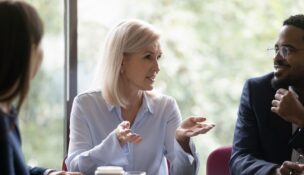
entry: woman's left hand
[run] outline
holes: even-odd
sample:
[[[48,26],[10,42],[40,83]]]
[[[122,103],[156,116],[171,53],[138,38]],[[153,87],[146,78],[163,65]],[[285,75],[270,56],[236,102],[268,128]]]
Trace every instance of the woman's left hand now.
[[[212,124],[202,123],[207,119],[203,117],[196,117],[192,116],[187,118],[186,118],[177,129],[176,132],[176,136],[182,138],[195,136],[201,134],[205,134],[215,126],[216,125]]]
[[[202,123],[206,121],[206,118],[202,117],[198,117],[190,116],[184,120],[176,130],[176,139],[186,152],[191,153],[191,151],[189,145],[189,138],[200,134],[205,134],[215,126],[215,124],[212,124]]]

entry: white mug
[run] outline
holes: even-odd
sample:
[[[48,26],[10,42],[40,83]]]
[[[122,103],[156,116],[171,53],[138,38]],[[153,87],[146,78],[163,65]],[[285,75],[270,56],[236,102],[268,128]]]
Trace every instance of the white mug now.
[[[95,175],[124,175],[124,171],[122,167],[116,166],[101,166],[97,168],[95,172]]]

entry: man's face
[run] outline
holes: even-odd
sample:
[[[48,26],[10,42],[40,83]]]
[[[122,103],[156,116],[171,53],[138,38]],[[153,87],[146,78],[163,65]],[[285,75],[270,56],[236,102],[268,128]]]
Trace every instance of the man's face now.
[[[275,49],[280,50],[278,54],[275,55],[274,60],[274,77],[272,81],[272,86],[277,89],[278,88],[285,88],[288,86],[296,86],[294,87],[304,86],[304,30],[300,28],[290,25],[284,25],[281,30],[278,40],[275,45]]]

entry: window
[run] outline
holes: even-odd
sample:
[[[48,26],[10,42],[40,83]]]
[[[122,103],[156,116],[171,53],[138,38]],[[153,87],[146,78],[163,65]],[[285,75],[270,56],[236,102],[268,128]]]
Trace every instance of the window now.
[[[22,148],[28,164],[60,169],[63,156],[63,137],[64,115],[64,49],[63,10],[63,1],[59,0],[28,0],[38,11],[44,22],[44,36],[42,41],[42,45],[44,52],[44,59],[39,71],[31,83],[30,91],[27,99],[20,113],[20,126],[22,137]]]

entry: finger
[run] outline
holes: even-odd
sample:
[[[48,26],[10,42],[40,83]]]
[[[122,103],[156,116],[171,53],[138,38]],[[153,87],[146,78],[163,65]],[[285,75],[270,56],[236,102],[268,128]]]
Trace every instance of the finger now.
[[[280,102],[281,101],[276,100],[272,100],[272,106],[275,107],[279,106]]]
[[[215,124],[211,123],[199,123],[195,124],[192,128],[211,128],[215,127]]]
[[[130,126],[130,122],[128,121],[123,121],[121,124],[121,125],[125,130],[125,128],[129,128]]]
[[[302,171],[301,168],[297,163],[289,161],[285,161],[285,163],[284,161],[281,167],[281,172],[285,174],[287,173],[287,174],[291,172],[295,172],[293,173],[296,174],[296,172],[300,172]]]
[[[143,137],[139,136],[132,142],[135,144],[137,144],[141,142],[142,140],[142,138]]]
[[[293,170],[295,172],[302,172],[302,170],[301,166],[298,165],[300,164],[292,162],[289,166],[288,168]]]
[[[120,133],[123,138],[124,136],[124,139],[127,139],[132,133],[133,132],[129,129],[127,129],[120,132]]]
[[[141,136],[139,135],[134,135],[131,137],[130,138],[129,142],[134,143],[139,143],[141,140]]]
[[[276,93],[283,95],[286,95],[289,91],[286,89],[281,88],[277,90]]]
[[[278,93],[276,93],[275,96],[275,100],[281,101],[283,97],[283,95]]]
[[[200,134],[204,134],[210,131],[213,127],[209,126],[207,127],[206,127],[199,129],[194,130],[195,133],[198,133],[196,135]]]
[[[278,114],[278,109],[280,108],[276,107],[271,107],[271,111]]]
[[[198,122],[202,122],[206,121],[206,118],[204,117],[193,117],[195,116],[191,117],[191,121],[194,123]]]
[[[136,136],[136,134],[130,133],[126,136],[126,140],[129,142],[133,142],[131,141],[134,140]]]
[[[284,175],[286,175],[284,174],[289,175],[290,171],[292,171],[292,170],[282,164],[279,170],[280,174]]]
[[[131,130],[129,129],[123,129],[125,130],[121,130],[120,133],[121,135],[126,136],[131,133]]]
[[[214,127],[205,127],[203,128],[196,128],[190,129],[186,131],[186,135],[187,137],[191,137],[196,136],[200,134],[204,134],[206,133]]]

